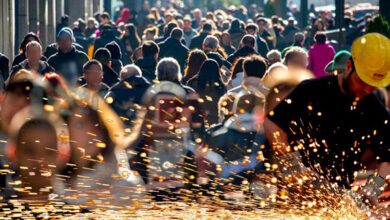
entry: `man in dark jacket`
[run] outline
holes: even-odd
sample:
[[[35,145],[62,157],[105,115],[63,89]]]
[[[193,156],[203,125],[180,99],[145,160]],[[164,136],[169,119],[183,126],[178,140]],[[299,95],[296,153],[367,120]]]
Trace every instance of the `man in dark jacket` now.
[[[202,45],[203,50],[210,59],[213,59],[217,61],[219,65],[219,67],[223,66],[229,70],[230,70],[231,66],[232,66],[230,62],[229,62],[219,53],[218,52],[219,44],[219,40],[215,36],[211,36],[211,35],[206,37],[203,43],[203,47]]]
[[[0,86],[1,86],[0,88],[3,89],[4,85],[4,81],[8,78],[9,72],[9,60],[5,55],[0,53],[0,75],[2,78]]]
[[[160,50],[158,46],[155,42],[151,41],[146,41],[142,46],[142,51],[143,57],[137,60],[135,63],[140,69],[141,67],[143,77],[144,77],[150,81],[152,81],[156,79],[155,71],[156,71],[157,60],[159,55],[159,50]]]
[[[268,22],[267,21],[265,18],[259,18],[257,21],[258,29],[259,27],[258,36],[262,38],[266,41],[269,48],[269,49],[273,49],[274,48],[273,43],[273,37],[266,28]]]
[[[289,45],[293,43],[293,39],[295,34],[299,32],[301,30],[296,26],[295,25],[295,19],[292,17],[291,16],[288,20],[288,25],[286,26],[281,34],[284,36],[287,42],[285,43]]]
[[[111,67],[111,55],[108,49],[104,48],[99,48],[94,55],[94,59],[95,59],[101,63],[103,67],[103,83],[107,84],[110,88],[112,86],[119,81],[119,79],[118,75]]]
[[[10,72],[10,76],[8,77],[11,77],[20,70],[22,69],[31,70],[39,74],[43,75],[49,72],[54,72],[54,70],[47,62],[40,60],[40,59],[42,55],[42,50],[41,46],[38,42],[34,41],[32,41],[26,45],[26,55],[27,59],[12,68]]]
[[[120,81],[112,86],[105,98],[106,99],[110,99],[113,101],[109,104],[119,116],[125,118],[124,123],[129,126],[131,125],[131,120],[135,119],[136,113],[136,109],[134,105],[136,104],[140,105],[142,101],[142,98],[145,92],[148,88],[151,85],[149,81],[142,76],[142,73],[139,67],[133,64],[129,65],[126,65],[120,73]]]
[[[88,60],[88,56],[83,52],[76,49],[72,44],[74,38],[72,33],[64,28],[59,33],[57,37],[58,52],[53,55],[48,59],[48,63],[65,79],[68,85],[72,86],[76,85],[78,79],[81,75],[83,70],[83,66]]]
[[[185,66],[188,55],[188,49],[185,45],[181,43],[181,40],[183,36],[183,32],[180,28],[176,28],[174,29],[173,29],[170,36],[167,40],[162,43],[159,44],[160,49],[159,58],[170,57],[171,57],[175,58],[178,62],[182,71],[183,71]]]
[[[252,55],[258,55],[258,54],[255,49],[255,42],[256,40],[254,36],[250,35],[245,35],[242,39],[241,43],[240,44],[240,49],[239,49],[231,55],[229,56],[227,60],[231,63],[233,63],[238,59],[242,57],[244,57]]]
[[[206,23],[203,25],[203,29],[201,33],[196,36],[192,38],[190,45],[190,48],[191,50],[196,49],[201,49],[202,47],[203,42],[206,37],[211,34],[212,29],[212,25],[210,23]]]
[[[251,23],[246,26],[246,30],[247,34],[249,34],[255,36],[257,45],[257,52],[262,56],[265,58],[266,58],[267,54],[269,51],[268,45],[266,41],[267,40],[265,40],[257,34],[258,30],[257,24]]]
[[[96,39],[94,46],[94,53],[100,48],[106,47],[105,46],[105,45],[113,41],[114,41],[118,44],[121,49],[123,55],[123,51],[125,51],[125,47],[122,41],[117,37],[116,36],[116,30],[114,30],[112,26],[108,25],[106,25],[101,28],[102,33],[100,37]]]

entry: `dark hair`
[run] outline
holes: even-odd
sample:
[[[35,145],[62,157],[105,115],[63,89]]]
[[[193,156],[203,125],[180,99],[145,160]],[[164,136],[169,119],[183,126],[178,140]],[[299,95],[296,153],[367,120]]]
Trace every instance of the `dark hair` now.
[[[255,40],[254,36],[250,35],[245,35],[242,39],[242,44],[245,46],[249,47],[253,47],[255,46],[256,38]]]
[[[30,41],[29,42],[29,38],[34,38],[34,40],[38,42],[40,45],[41,43],[41,42],[39,38],[35,33],[31,32],[29,32],[29,33],[25,35],[19,47],[19,53],[23,53],[25,50],[27,45]]]
[[[118,44],[114,41],[111,42],[106,44],[105,47],[106,48],[110,51],[111,55],[111,59],[115,59],[117,60],[122,59],[122,55],[121,50]]]
[[[221,79],[220,72],[220,70],[218,64],[215,60],[211,59],[207,59],[202,65],[199,72],[198,77],[197,88],[198,86],[198,91],[200,94],[204,94],[206,88],[215,88],[222,96],[224,92],[224,85]]]
[[[175,27],[177,28],[174,28],[171,32],[170,36],[173,38],[180,40],[183,36],[183,32],[179,27]]]
[[[154,55],[159,53],[159,47],[155,42],[151,41],[145,41],[142,46],[142,51],[143,57],[149,57],[154,56]]]
[[[210,32],[212,31],[212,25],[208,22],[204,24],[203,27],[203,31]]]
[[[243,61],[243,71],[244,71],[246,76],[249,77],[253,77],[262,78],[265,73],[267,69],[267,65],[265,60],[262,57],[255,55],[248,57]]]
[[[243,72],[243,61],[246,59],[242,57],[236,60],[231,68],[231,72],[233,80],[236,77],[237,73]]]
[[[108,12],[103,12],[102,15],[101,13],[99,17],[105,19],[110,19],[110,16]]]
[[[99,48],[95,53],[93,58],[97,60],[103,65],[107,65],[111,60],[111,54],[108,49],[104,48]]]
[[[322,44],[326,43],[327,38],[325,33],[321,32],[319,32],[315,34],[314,38],[316,42],[317,43]]]
[[[252,30],[256,31],[258,28],[258,26],[257,25],[253,23],[249,23],[246,27],[246,31]]]
[[[267,20],[263,17],[259,17],[261,18],[258,18],[256,22],[257,24],[261,22],[267,23]]]
[[[169,22],[169,23],[165,25],[164,30],[164,36],[168,37],[168,35],[169,37],[171,33],[174,28],[178,27],[177,23],[175,22]]]
[[[207,60],[207,55],[201,50],[197,49],[190,51],[188,58],[188,64],[184,71],[184,79],[187,80],[188,80],[197,74],[198,74],[203,63]]]
[[[135,25],[131,23],[125,25],[125,29],[127,29],[129,33],[129,36],[125,36],[123,32],[122,39],[128,40],[130,44],[133,49],[137,48],[141,43],[141,40],[138,34],[137,29]]]
[[[83,65],[83,69],[84,73],[85,71],[90,69],[92,65],[97,65],[101,68],[99,69],[102,69],[102,64],[97,60],[93,59],[88,61]]]

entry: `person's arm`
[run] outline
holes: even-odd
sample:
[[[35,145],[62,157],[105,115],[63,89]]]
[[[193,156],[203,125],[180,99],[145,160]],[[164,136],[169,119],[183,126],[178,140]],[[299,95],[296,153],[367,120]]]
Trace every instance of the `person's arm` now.
[[[289,147],[287,133],[276,124],[272,121],[270,119],[266,118],[264,122],[264,129],[266,137],[272,148],[275,151],[282,154],[289,152]]]

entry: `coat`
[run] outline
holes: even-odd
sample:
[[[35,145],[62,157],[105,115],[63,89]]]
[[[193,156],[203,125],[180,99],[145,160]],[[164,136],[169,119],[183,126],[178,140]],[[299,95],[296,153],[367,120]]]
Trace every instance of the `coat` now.
[[[188,57],[189,49],[183,44],[178,40],[173,38],[168,38],[167,40],[159,44],[160,50],[159,57],[160,59],[166,57],[171,57],[175,58],[178,62],[183,73],[184,69]]]

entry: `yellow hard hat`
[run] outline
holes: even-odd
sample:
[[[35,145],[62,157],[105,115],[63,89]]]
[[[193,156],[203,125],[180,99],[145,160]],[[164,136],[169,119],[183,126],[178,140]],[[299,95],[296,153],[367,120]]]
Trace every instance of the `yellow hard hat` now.
[[[386,37],[378,33],[369,33],[357,39],[353,42],[351,51],[356,71],[360,79],[369,85],[380,88],[387,87],[390,83],[390,40]]]

